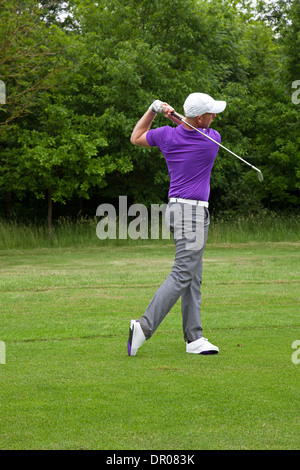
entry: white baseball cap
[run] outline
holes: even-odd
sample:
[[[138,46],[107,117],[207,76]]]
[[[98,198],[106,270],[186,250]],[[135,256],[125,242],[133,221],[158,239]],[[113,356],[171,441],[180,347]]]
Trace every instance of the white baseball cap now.
[[[216,101],[210,96],[206,94],[202,93],[193,93],[188,96],[183,105],[184,111],[186,117],[196,117],[202,115],[206,113],[211,113],[216,114],[221,112],[225,110],[226,105],[226,101]]]

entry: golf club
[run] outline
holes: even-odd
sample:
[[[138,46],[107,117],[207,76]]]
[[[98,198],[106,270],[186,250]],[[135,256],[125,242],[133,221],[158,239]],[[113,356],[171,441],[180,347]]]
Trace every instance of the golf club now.
[[[174,112],[171,112],[171,115],[177,119],[181,121],[190,127],[206,137],[225,150],[249,166],[257,172],[257,175],[260,182],[264,181],[263,180],[263,176],[261,170],[260,170],[239,156],[221,144],[214,140],[214,139],[207,135],[203,132],[196,128]]]

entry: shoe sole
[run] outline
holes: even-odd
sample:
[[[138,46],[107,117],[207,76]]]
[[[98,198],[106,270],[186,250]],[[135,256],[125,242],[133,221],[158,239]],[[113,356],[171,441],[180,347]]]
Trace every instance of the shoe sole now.
[[[214,350],[211,350],[207,351],[203,351],[198,354],[207,355],[213,355],[218,354],[219,351]]]
[[[195,350],[193,351],[186,350],[186,353],[191,354],[211,355],[215,355],[219,353],[219,349],[217,348],[215,349],[204,349],[199,351]]]
[[[127,344],[128,354],[130,356],[135,356],[135,354],[132,354],[132,343],[134,330],[134,326],[135,320],[131,321],[129,331],[129,336]]]
[[[219,353],[219,351],[213,350],[209,350],[205,351],[206,350],[199,352],[190,351],[186,351],[186,353],[190,354],[207,355],[215,355]]]
[[[127,343],[128,355],[131,356],[131,348],[132,340],[133,332],[133,328],[132,330],[130,326],[129,331],[129,338]]]

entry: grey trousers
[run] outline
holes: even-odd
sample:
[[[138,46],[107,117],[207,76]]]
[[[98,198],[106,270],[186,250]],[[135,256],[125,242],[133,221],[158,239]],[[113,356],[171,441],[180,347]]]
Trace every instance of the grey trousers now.
[[[165,220],[171,231],[175,244],[176,251],[174,264],[170,273],[164,282],[155,293],[144,314],[140,320],[140,324],[147,340],[150,338],[168,313],[181,296],[181,305],[183,332],[185,342],[191,342],[196,340],[202,336],[201,311],[200,312],[201,300],[202,266],[202,258],[207,239],[210,218],[208,209],[202,206],[192,206],[187,204],[177,203],[169,203],[166,211]]]

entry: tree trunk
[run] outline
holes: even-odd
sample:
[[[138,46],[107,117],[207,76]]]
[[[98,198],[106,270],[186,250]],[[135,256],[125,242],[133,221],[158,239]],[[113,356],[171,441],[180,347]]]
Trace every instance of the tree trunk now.
[[[6,218],[7,219],[11,219],[12,215],[12,193],[11,191],[7,191],[5,194],[4,201],[4,214]]]
[[[52,234],[52,212],[53,208],[52,195],[52,187],[49,187],[48,190],[48,206],[47,225],[47,232],[48,240],[51,240]]]
[[[77,218],[79,219],[82,215],[83,205],[83,199],[81,196],[79,199],[79,210],[77,214]]]

